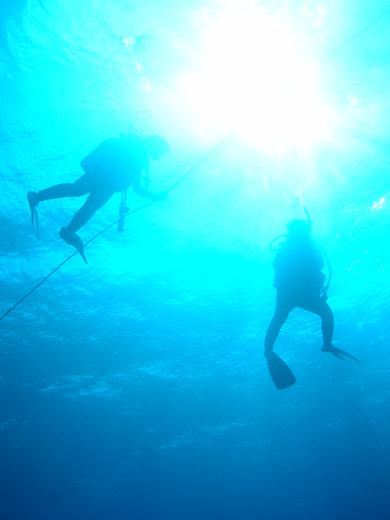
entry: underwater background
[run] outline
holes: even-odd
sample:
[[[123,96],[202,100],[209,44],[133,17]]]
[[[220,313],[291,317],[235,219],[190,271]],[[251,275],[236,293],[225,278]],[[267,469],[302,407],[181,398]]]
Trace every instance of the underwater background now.
[[[323,1],[175,0],[2,0],[0,7],[0,214],[1,218],[0,323],[0,519],[93,520],[360,519],[387,519],[390,506],[389,268],[390,6],[388,0]],[[113,226],[94,239],[97,234],[118,219],[119,193],[79,232],[86,245],[87,265],[75,254],[5,317],[5,313],[74,252],[57,234],[82,203],[82,199],[60,199],[39,204],[40,240],[33,234],[26,192],[77,179],[83,173],[78,162],[103,140],[135,130],[167,137],[171,152],[151,168],[152,191],[171,190],[168,198],[127,216],[123,235]],[[334,344],[362,360],[362,365],[349,364],[323,352],[319,317],[294,309],[275,344],[275,351],[290,365],[298,383],[280,392],[272,383],[263,354],[264,335],[274,310],[273,253],[268,247],[293,218],[305,218],[304,205],[312,220],[312,236],[330,259],[333,271],[328,296],[335,318]],[[129,190],[128,203],[133,211],[149,202]]]

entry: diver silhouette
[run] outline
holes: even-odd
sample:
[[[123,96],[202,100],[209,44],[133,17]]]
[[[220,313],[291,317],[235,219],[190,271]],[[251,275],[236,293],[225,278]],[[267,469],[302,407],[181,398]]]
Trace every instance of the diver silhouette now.
[[[104,141],[80,162],[84,174],[74,182],[55,185],[37,192],[30,191],[27,196],[31,214],[31,220],[39,239],[38,216],[37,207],[40,202],[53,199],[68,197],[78,197],[89,194],[84,204],[76,213],[67,227],[63,227],[59,233],[63,240],[76,248],[87,263],[84,253],[83,242],[76,232],[88,222],[98,209],[107,203],[114,193],[122,192],[121,217],[123,223],[123,213],[127,211],[125,200],[126,189],[132,186],[134,192],[153,201],[161,201],[167,197],[168,191],[153,193],[149,191],[148,186],[144,187],[141,184],[143,169],[148,180],[148,172],[149,156],[155,161],[169,152],[169,146],[166,140],[158,135],[143,137],[136,135],[121,134],[120,138],[111,138]]]
[[[265,339],[265,354],[272,379],[278,389],[285,388],[292,385],[296,380],[290,369],[272,350],[279,333],[289,314],[294,308],[299,307],[319,316],[322,320],[323,352],[329,352],[344,360],[359,363],[360,361],[332,345],[332,340],[334,328],[334,319],[332,310],[326,302],[327,298],[326,289],[324,289],[325,275],[322,271],[324,264],[323,254],[310,238],[311,227],[309,222],[302,220],[294,220],[288,226],[289,232],[285,240],[277,252],[273,264],[275,274],[274,285],[277,291],[276,305],[274,315],[269,325]]]

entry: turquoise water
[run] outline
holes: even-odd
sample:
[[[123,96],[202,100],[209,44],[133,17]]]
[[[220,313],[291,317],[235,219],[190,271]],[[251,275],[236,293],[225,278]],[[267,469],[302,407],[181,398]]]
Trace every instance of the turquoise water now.
[[[74,252],[57,235],[81,204],[81,199],[63,199],[39,204],[41,240],[37,241],[30,224],[26,193],[52,184],[76,180],[82,173],[78,162],[101,141],[133,128],[166,136],[172,151],[151,168],[152,190],[172,190],[167,199],[132,214],[126,219],[124,234],[117,234],[116,224],[86,246],[87,265],[75,255],[0,322],[0,518],[5,519],[258,520],[387,518],[389,507],[389,205],[389,94],[390,14],[388,1],[323,2],[307,1],[196,1],[4,0],[0,8],[0,149],[1,229],[0,312],[1,316]],[[310,211],[313,237],[330,258],[333,269],[328,301],[335,315],[334,344],[362,360],[362,365],[349,364],[321,351],[320,319],[301,310],[293,311],[274,348],[293,370],[298,382],[288,390],[275,390],[261,348],[274,307],[273,254],[267,247],[293,218],[304,218],[303,205]],[[118,218],[119,198],[116,194],[79,233],[86,242]],[[131,192],[127,200],[133,211],[145,204],[145,199]]]

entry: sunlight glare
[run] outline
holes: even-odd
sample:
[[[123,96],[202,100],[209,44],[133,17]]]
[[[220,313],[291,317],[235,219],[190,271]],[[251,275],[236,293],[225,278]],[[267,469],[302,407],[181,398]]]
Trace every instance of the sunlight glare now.
[[[273,143],[279,146],[292,144],[305,145],[326,133],[326,122],[330,114],[317,94],[314,77],[305,73],[304,56],[299,59],[298,52],[298,44],[287,25],[266,16],[258,7],[249,11],[230,11],[214,22],[204,41],[204,45],[201,70],[194,74],[183,79],[186,92],[197,119],[197,124],[203,128],[216,127],[230,131],[237,129],[246,137],[253,139],[259,144],[267,146]]]

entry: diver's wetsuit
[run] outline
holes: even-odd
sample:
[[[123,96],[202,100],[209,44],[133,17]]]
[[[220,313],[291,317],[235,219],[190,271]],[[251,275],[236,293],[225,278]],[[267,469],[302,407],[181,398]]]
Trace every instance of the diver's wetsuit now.
[[[110,199],[114,193],[123,191],[132,185],[135,191],[139,191],[141,182],[142,170],[146,168],[148,159],[145,147],[145,141],[142,137],[133,135],[123,135],[119,138],[112,138],[104,141],[94,150],[82,160],[80,164],[85,174],[73,183],[60,184],[40,191],[35,194],[38,202],[51,199],[70,197],[79,197],[90,193],[85,203],[76,213],[68,226],[69,231],[76,232],[89,221],[96,211],[102,207]],[[146,190],[142,190],[142,195],[146,196]]]
[[[334,320],[332,311],[326,302],[327,296],[320,294],[326,276],[321,271],[324,266],[324,262],[321,253],[310,240],[300,240],[288,238],[278,251],[273,264],[275,271],[275,278],[274,285],[277,290],[277,298],[275,312],[267,331],[265,341],[265,351],[271,351],[279,333],[289,314],[296,306],[318,315],[322,321],[322,329],[324,345],[329,345],[332,340],[334,325]]]

